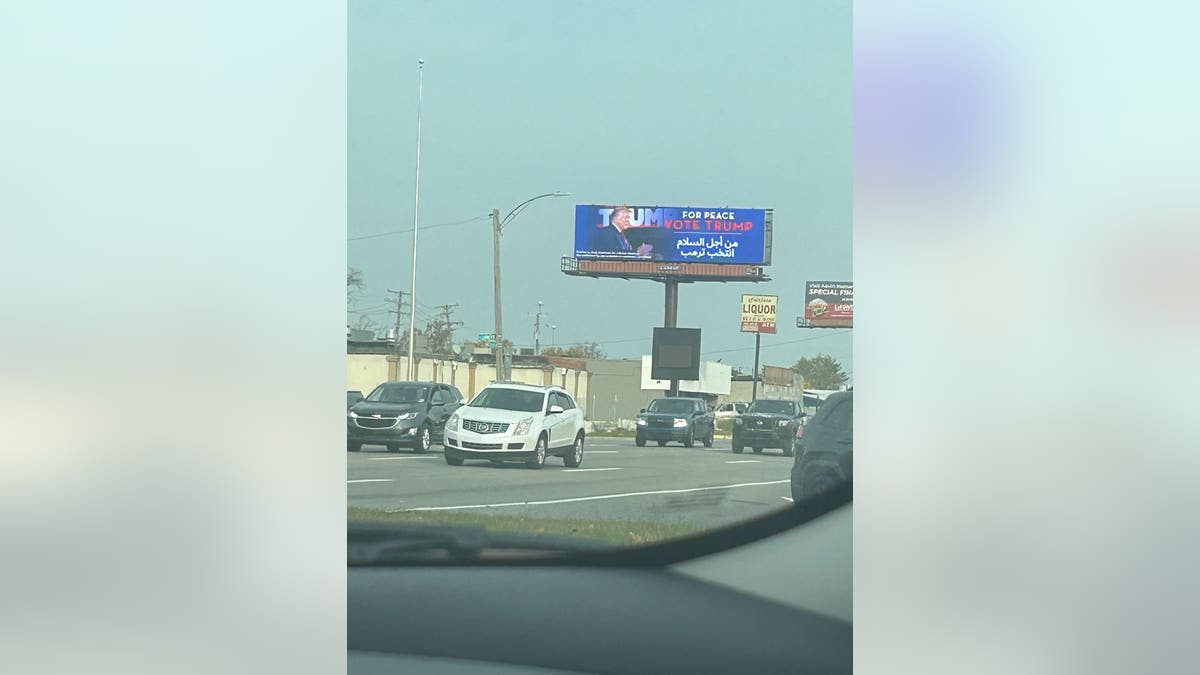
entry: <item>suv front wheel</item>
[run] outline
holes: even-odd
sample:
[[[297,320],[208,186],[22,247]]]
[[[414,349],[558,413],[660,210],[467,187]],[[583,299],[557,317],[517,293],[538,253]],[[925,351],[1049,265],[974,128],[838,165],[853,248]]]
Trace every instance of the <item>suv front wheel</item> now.
[[[563,457],[564,465],[571,468],[575,468],[580,466],[582,461],[585,437],[582,431],[577,434],[574,442],[567,452]]]
[[[540,469],[544,466],[546,458],[547,444],[545,435],[539,437],[535,445],[535,449],[527,461],[526,466],[533,469]]]

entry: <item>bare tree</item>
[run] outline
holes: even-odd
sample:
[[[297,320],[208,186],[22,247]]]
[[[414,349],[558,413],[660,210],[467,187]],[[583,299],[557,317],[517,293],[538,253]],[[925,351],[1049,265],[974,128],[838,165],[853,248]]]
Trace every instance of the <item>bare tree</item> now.
[[[362,290],[365,286],[361,270],[353,267],[348,267],[346,276],[347,298],[348,303],[352,302],[357,297],[357,293]]]

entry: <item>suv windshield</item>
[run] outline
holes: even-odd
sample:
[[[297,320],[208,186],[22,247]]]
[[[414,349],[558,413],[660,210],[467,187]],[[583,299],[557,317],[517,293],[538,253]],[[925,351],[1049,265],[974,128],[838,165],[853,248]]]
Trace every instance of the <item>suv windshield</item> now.
[[[486,388],[470,402],[470,407],[489,408],[514,411],[533,412],[541,411],[544,398],[543,393],[500,387]]]
[[[655,399],[650,405],[647,410],[652,413],[675,414],[686,414],[695,411],[695,405],[693,401],[686,399]]]
[[[748,413],[780,414],[787,415],[792,415],[794,411],[791,401],[769,400],[759,400],[752,403],[747,410]]]
[[[375,390],[365,399],[370,402],[412,404],[423,402],[427,398],[428,387],[410,384],[382,385]]]

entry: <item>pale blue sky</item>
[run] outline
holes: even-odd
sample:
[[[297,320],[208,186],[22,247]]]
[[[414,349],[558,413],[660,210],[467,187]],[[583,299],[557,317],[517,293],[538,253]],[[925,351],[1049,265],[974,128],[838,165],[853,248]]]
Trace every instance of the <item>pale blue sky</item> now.
[[[679,325],[702,328],[705,357],[749,368],[753,360],[753,336],[739,332],[738,313],[741,293],[772,293],[780,296],[779,334],[763,339],[763,363],[783,366],[818,352],[830,353],[852,370],[850,332],[795,329],[806,279],[851,280],[852,169],[851,2],[831,1],[734,4],[725,2],[410,2],[351,0],[349,43],[349,237],[412,228],[417,58],[425,59],[420,221],[424,227],[507,210],[531,196],[561,189],[573,196],[538,201],[508,227],[502,243],[505,335],[520,345],[532,344],[535,303],[542,299],[560,344],[596,340],[615,358],[646,354],[652,327],[662,323],[663,285],[652,282],[567,277],[559,272],[559,259],[573,250],[573,205],[582,202],[775,208],[773,282],[681,285]],[[490,223],[482,221],[421,231],[417,289],[419,320],[442,303],[459,303],[460,338],[493,329]],[[348,263],[363,270],[368,289],[358,306],[372,309],[384,303],[386,289],[410,289],[411,233],[348,242]],[[386,325],[391,316],[380,311],[371,317]]]

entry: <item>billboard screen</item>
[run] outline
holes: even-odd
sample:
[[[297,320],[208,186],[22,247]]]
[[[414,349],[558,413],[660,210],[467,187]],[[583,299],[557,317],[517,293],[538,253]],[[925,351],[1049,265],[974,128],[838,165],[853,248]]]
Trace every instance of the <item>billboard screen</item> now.
[[[806,285],[806,297],[804,318],[814,326],[829,325],[844,326],[848,327],[852,325],[853,315],[853,282],[808,281]]]
[[[778,296],[770,295],[756,295],[742,294],[741,323],[741,332],[760,333],[776,333]]]
[[[769,264],[768,254],[767,211],[763,209],[602,205],[576,205],[575,258],[583,259],[636,260],[754,265]]]
[[[701,329],[654,327],[651,360],[651,378],[657,380],[690,380],[694,381],[699,379]]]

